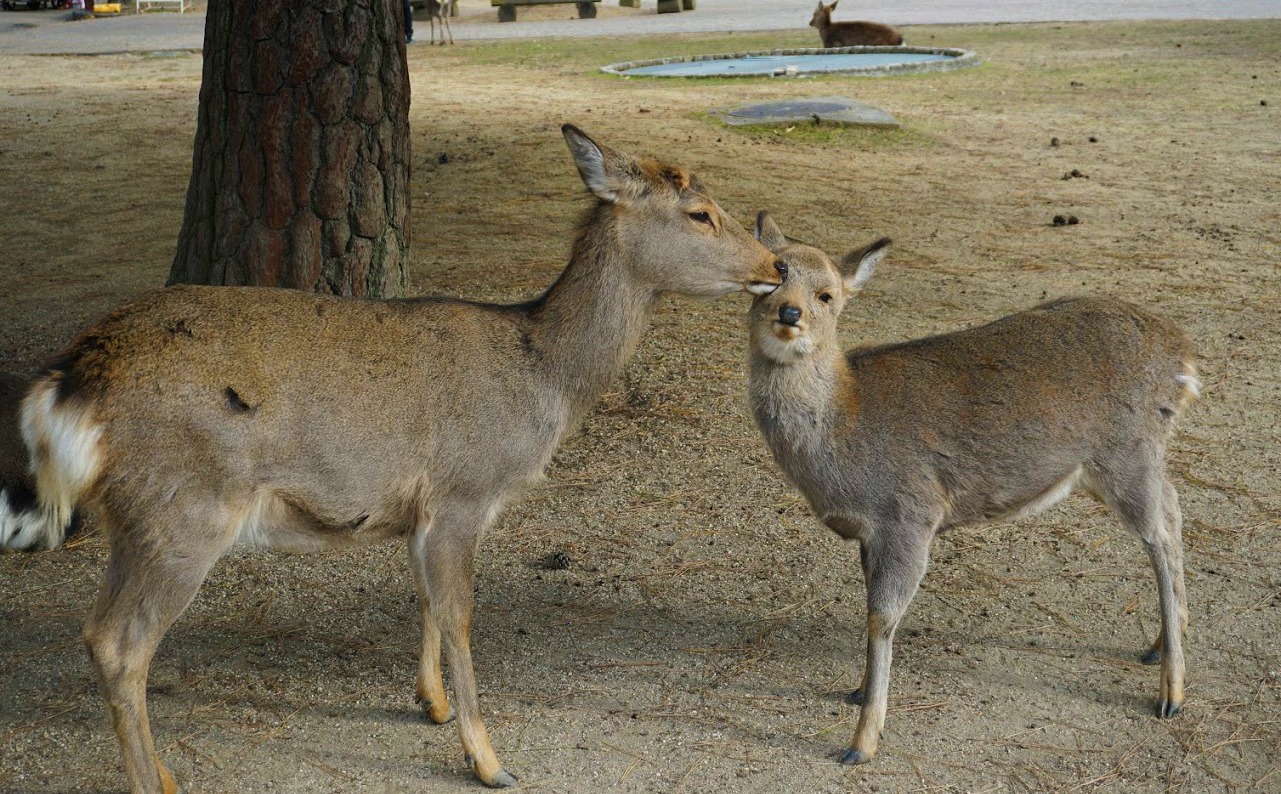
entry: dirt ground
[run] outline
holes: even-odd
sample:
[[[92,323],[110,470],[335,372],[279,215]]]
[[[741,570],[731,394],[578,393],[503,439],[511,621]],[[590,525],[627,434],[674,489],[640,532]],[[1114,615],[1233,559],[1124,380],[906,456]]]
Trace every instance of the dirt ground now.
[[[1136,660],[1157,629],[1154,582],[1141,548],[1105,511],[1078,497],[1037,518],[953,532],[936,543],[932,569],[898,636],[887,728],[875,761],[853,769],[835,763],[858,715],[840,696],[858,682],[863,651],[863,593],[856,552],[821,527],[777,471],[745,407],[745,299],[664,301],[629,371],[553,461],[548,482],[511,508],[482,544],[474,648],[483,704],[498,756],[527,789],[555,792],[1106,791],[1281,791],[1281,215],[1281,21],[910,28],[909,40],[977,49],[985,65],[952,74],[877,79],[653,81],[606,78],[595,67],[623,59],[807,44],[811,33],[413,48],[413,290],[512,302],[537,294],[565,262],[575,217],[588,202],[557,128],[571,120],[615,147],[661,155],[692,168],[744,223],[766,206],[790,234],[840,253],[877,234],[897,241],[869,290],[846,310],[843,332],[849,344],[898,340],[982,322],[1060,294],[1121,295],[1176,320],[1198,341],[1205,389],[1173,442],[1170,467],[1183,499],[1190,599],[1187,710],[1172,721],[1153,717],[1159,673]],[[161,647],[151,673],[151,722],[164,758],[190,792],[475,791],[454,729],[423,724],[412,701],[418,634],[412,583],[403,546],[394,542],[361,552],[303,557],[252,551],[226,557]],[[0,59],[7,85],[0,93],[0,269],[0,370],[28,372],[81,326],[133,294],[163,284],[173,252],[189,173],[200,56]],[[78,635],[105,566],[104,541],[93,536],[58,552],[0,556],[0,791],[13,792],[121,791],[120,757]],[[725,129],[702,112],[741,101],[847,93],[898,115],[902,130]],[[542,567],[554,550],[571,557],[566,571]],[[1054,214],[1078,215],[1079,225],[1053,227]]]

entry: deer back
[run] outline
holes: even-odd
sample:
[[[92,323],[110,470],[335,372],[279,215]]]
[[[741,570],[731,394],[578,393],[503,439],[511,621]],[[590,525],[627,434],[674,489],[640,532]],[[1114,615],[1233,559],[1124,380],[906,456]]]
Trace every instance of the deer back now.
[[[808,25],[819,31],[824,48],[855,46],[895,46],[903,44],[903,36],[892,27],[879,23],[866,21],[832,22],[831,15],[837,4],[825,5],[820,1]]]
[[[903,43],[903,36],[892,27],[879,23],[862,21],[830,23],[822,32],[823,43],[825,48],[857,46],[897,46]]]

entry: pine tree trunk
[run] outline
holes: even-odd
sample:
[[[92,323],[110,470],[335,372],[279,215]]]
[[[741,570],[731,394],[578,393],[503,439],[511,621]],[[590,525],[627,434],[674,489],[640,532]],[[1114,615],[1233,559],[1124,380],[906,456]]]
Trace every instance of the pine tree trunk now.
[[[409,243],[410,176],[409,87],[404,48],[404,22],[400,0],[300,0],[278,1],[208,0],[197,133],[185,213],[169,283],[279,286],[346,295],[391,296],[405,293],[404,263]]]

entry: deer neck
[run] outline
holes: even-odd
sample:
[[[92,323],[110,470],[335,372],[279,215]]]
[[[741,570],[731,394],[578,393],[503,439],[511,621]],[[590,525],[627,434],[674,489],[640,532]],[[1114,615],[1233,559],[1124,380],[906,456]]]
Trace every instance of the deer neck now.
[[[602,202],[587,214],[574,245],[570,263],[546,293],[532,305],[530,315],[529,346],[553,384],[567,400],[575,417],[580,416],[615,380],[635,350],[643,334],[658,292],[634,278],[628,251],[620,243],[613,207]]]
[[[851,388],[853,376],[838,345],[832,340],[821,345],[814,352],[795,362],[781,364],[753,350],[750,367],[750,398],[757,423],[774,447],[781,443],[797,449],[820,443],[827,437],[840,409],[840,396]]]

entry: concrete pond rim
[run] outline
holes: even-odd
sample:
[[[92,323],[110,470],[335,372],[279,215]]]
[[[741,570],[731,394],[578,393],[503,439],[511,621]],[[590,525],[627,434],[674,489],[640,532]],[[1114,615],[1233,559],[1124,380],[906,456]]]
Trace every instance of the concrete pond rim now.
[[[946,71],[978,65],[981,61],[976,53],[964,49],[906,46],[856,46],[835,48],[791,48],[706,55],[679,56],[615,63],[601,67],[602,72],[616,76],[657,78],[668,77],[700,78],[719,77],[798,77],[821,75],[885,76],[899,74]],[[632,73],[636,69],[686,63],[694,64],[712,61],[745,61],[749,59],[780,59],[776,68],[757,69],[751,72],[683,73],[658,74]],[[808,64],[803,69],[783,62],[788,56],[845,56],[850,55],[883,56],[887,55],[938,56],[937,59],[902,62],[881,62],[864,66]]]

